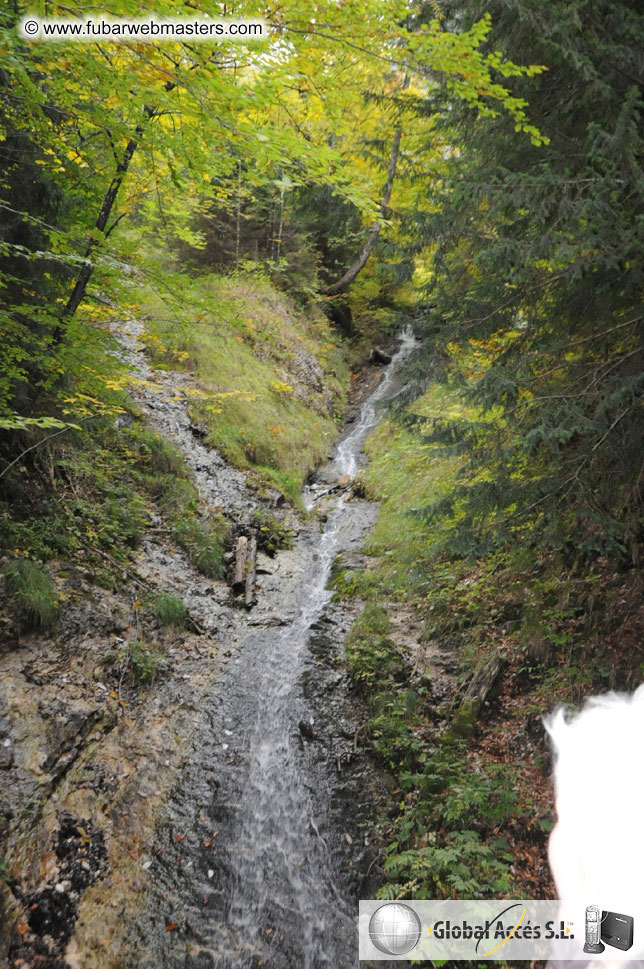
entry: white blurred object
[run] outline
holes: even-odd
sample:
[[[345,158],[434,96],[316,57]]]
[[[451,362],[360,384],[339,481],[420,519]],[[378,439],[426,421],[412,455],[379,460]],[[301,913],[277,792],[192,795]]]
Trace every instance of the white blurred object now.
[[[644,686],[640,686],[632,695],[612,693],[588,699],[580,712],[569,719],[561,708],[544,721],[553,745],[555,758],[554,776],[557,823],[550,836],[549,859],[559,898],[583,903],[598,902],[602,910],[634,915],[644,910],[644,780],[643,760],[644,740]],[[610,966],[644,966],[644,923],[636,918],[633,948],[629,950],[630,962],[612,961],[610,950],[591,960],[605,969]],[[570,963],[580,969],[583,963]]]

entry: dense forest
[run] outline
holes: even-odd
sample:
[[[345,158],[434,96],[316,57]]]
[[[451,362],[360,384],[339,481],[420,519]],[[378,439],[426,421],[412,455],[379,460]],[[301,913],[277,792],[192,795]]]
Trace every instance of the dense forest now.
[[[643,678],[644,384],[644,17],[639,4],[601,0],[360,0],[227,3],[107,0],[100,14],[80,4],[7,0],[0,14],[0,560],[3,575],[0,623],[0,843],[7,929],[0,953],[13,966],[62,966],[78,911],[88,939],[114,932],[116,951],[79,941],[83,967],[121,965],[126,944],[100,908],[106,870],[120,871],[101,833],[113,791],[106,780],[93,808],[71,797],[94,730],[115,737],[127,727],[154,737],[150,704],[174,705],[173,676],[189,678],[172,650],[226,649],[226,625],[210,626],[194,601],[151,569],[151,548],[176,557],[208,596],[229,586],[242,533],[267,557],[297,556],[299,530],[322,527],[327,516],[302,499],[341,430],[380,373],[372,351],[389,360],[402,331],[415,335],[396,393],[365,443],[367,458],[351,481],[328,479],[328,490],[352,488],[350,501],[380,504],[360,554],[340,551],[333,560],[329,587],[351,620],[343,651],[328,662],[344,676],[361,721],[351,743],[386,787],[371,795],[373,832],[360,883],[381,898],[553,897],[545,846],[555,819],[543,714],[608,689],[633,690]],[[262,23],[262,36],[218,41],[31,40],[19,26],[25,14],[53,18],[224,17]],[[66,909],[42,918],[54,835],[66,826],[87,854],[87,877]],[[68,714],[49,710],[43,689],[67,697],[69,668],[82,711],[52,755],[47,745]],[[251,498],[207,491],[209,450],[220,464]],[[100,715],[82,705],[97,681],[106,692]],[[162,810],[150,800],[141,838],[150,838]],[[92,627],[105,602],[122,624]],[[259,966],[242,960],[193,965]]]

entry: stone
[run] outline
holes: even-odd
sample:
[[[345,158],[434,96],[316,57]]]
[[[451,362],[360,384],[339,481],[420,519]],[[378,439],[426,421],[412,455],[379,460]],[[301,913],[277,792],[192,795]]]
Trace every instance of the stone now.
[[[378,347],[374,347],[371,352],[369,358],[369,363],[384,365],[391,363],[392,358],[390,354]]]
[[[305,721],[299,721],[298,728],[300,733],[306,740],[311,741],[315,740],[317,737],[317,731],[314,729],[312,724]]]
[[[14,758],[12,748],[4,746],[0,746],[0,769],[8,769],[13,766]]]

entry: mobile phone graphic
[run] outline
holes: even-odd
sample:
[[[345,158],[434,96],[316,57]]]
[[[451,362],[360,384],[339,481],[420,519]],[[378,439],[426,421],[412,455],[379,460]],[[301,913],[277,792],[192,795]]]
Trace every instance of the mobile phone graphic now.
[[[589,953],[600,953],[604,951],[605,947],[602,943],[600,938],[601,928],[601,913],[599,908],[596,904],[592,904],[586,907],[585,914],[585,937],[584,952]]]

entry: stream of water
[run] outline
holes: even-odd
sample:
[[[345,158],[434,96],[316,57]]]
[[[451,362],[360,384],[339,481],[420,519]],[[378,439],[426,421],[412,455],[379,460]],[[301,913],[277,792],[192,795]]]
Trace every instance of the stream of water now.
[[[278,555],[275,572],[252,615],[253,628],[231,640],[229,660],[205,716],[195,721],[195,747],[168,812],[168,841],[176,829],[190,832],[181,854],[161,853],[155,867],[157,904],[173,922],[181,917],[188,942],[186,956],[179,956],[176,945],[141,928],[140,937],[150,954],[149,966],[231,969],[324,969],[332,966],[357,967],[356,900],[349,885],[347,851],[355,836],[349,835],[351,804],[337,807],[328,786],[330,737],[315,742],[316,711],[302,686],[305,671],[311,668],[311,632],[329,604],[331,593],[327,587],[333,562],[340,552],[359,548],[376,515],[376,507],[368,502],[348,501],[342,493],[332,501],[322,533],[312,524],[304,529],[292,552]],[[400,384],[399,369],[416,344],[411,331],[405,331],[379,385],[364,403],[352,429],[340,440],[323,475],[353,476],[364,459],[364,440],[380,419],[379,403],[391,398]]]

